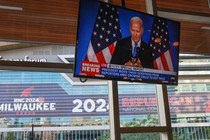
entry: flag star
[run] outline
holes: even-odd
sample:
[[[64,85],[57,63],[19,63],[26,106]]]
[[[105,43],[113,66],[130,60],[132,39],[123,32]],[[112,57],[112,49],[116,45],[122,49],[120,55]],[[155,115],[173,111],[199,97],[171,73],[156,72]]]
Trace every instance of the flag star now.
[[[168,39],[164,38],[165,41],[168,41],[166,40]]]
[[[99,36],[101,40],[103,37],[102,35]]]
[[[99,27],[98,23],[97,25],[96,23],[96,27]]]
[[[153,54],[152,52],[152,56],[155,56],[154,52]]]
[[[152,40],[154,40],[154,37],[152,37]]]
[[[161,45],[161,42],[158,44]]]
[[[100,12],[103,12],[103,9],[100,9]]]
[[[160,22],[160,19],[158,19],[158,22]]]
[[[103,22],[106,23],[106,19],[104,19]]]
[[[100,47],[101,45],[102,44],[98,43],[97,46]]]
[[[156,24],[153,25],[156,26]]]
[[[162,39],[162,36],[159,37]]]
[[[116,37],[116,34],[113,34],[113,37]]]
[[[105,15],[109,14],[107,13],[109,12],[105,12]]]
[[[117,23],[119,20],[117,17],[116,19]]]
[[[155,45],[154,48],[153,46],[154,50],[156,49]]]
[[[164,48],[167,46],[163,45]]]
[[[156,37],[157,36],[160,34],[156,33]]]
[[[110,30],[108,30],[107,33],[110,34]]]
[[[97,35],[97,32],[92,33],[95,35]]]
[[[104,27],[101,28],[103,32],[105,29]]]
[[[109,7],[108,3],[106,6]]]
[[[163,29],[161,29],[161,32],[163,32]]]
[[[106,38],[106,42],[109,42],[109,40],[110,39]]]
[[[155,33],[154,29],[153,32],[154,33]]]
[[[160,48],[159,50],[158,48],[158,52],[161,52]]]
[[[112,11],[114,11],[114,8],[112,8]]]
[[[113,18],[113,15],[109,16],[112,18]]]
[[[152,43],[151,42],[150,47],[152,47]]]
[[[159,29],[159,26],[157,26],[157,29]]]
[[[165,25],[164,21],[162,24]]]
[[[98,17],[99,21],[101,18],[99,15]]]
[[[168,33],[169,32],[165,32],[166,36]]]
[[[112,26],[112,23],[110,21],[109,26]]]
[[[117,29],[118,29],[116,25],[114,28]]]

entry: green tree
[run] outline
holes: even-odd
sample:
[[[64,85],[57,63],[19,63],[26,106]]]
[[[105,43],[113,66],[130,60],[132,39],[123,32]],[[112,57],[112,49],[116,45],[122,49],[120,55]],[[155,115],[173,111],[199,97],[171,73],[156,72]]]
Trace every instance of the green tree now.
[[[134,119],[130,122],[124,124],[123,127],[135,127],[150,126],[157,126],[158,124],[158,119],[154,117],[150,114],[149,113],[145,119],[140,119],[132,118]]]
[[[98,140],[109,140],[110,138],[110,134],[107,130],[102,136],[98,136],[97,139]]]
[[[182,140],[184,138],[179,137],[174,131],[173,133],[173,140]]]
[[[15,140],[15,137],[12,132],[8,132],[6,139],[7,140]]]

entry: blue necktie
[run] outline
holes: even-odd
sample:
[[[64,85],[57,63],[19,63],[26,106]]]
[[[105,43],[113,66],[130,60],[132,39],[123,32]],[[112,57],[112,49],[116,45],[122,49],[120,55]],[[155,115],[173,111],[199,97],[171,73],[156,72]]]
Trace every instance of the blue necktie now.
[[[137,52],[137,48],[138,44],[136,42],[135,44],[132,56],[135,57],[136,57]]]

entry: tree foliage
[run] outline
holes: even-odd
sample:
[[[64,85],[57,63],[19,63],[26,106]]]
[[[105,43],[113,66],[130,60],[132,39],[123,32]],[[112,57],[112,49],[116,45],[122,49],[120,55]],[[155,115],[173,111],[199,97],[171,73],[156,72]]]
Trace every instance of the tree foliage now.
[[[15,137],[12,132],[8,132],[6,139],[7,140],[15,140]]]

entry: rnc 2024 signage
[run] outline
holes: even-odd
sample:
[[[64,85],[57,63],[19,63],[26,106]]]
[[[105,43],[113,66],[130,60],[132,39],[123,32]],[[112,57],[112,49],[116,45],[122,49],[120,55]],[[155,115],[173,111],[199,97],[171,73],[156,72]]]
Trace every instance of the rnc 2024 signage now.
[[[66,92],[57,84],[0,84],[0,117],[43,117],[66,116],[101,116],[108,115],[109,109],[108,99],[108,95],[103,94],[93,95],[86,95],[82,94],[78,95],[70,95]],[[210,102],[209,93],[198,93],[174,94],[170,93],[169,96],[169,102],[171,114],[190,113],[210,113]],[[119,99],[119,106],[121,115],[127,115],[131,114],[135,115],[146,114],[157,114],[157,101],[154,94],[131,94],[120,94]]]

